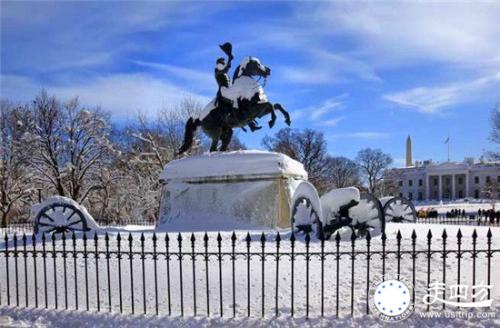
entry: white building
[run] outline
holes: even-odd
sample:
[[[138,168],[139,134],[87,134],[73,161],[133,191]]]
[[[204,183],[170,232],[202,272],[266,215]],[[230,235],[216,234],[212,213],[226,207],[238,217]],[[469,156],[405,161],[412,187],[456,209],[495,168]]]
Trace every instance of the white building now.
[[[452,200],[464,198],[500,198],[500,162],[476,162],[470,158],[461,163],[452,162],[438,163],[432,163],[432,161],[416,162],[413,166],[411,138],[409,136],[406,142],[406,161],[407,167],[394,169],[391,172],[392,178],[397,180],[399,195],[414,200]]]

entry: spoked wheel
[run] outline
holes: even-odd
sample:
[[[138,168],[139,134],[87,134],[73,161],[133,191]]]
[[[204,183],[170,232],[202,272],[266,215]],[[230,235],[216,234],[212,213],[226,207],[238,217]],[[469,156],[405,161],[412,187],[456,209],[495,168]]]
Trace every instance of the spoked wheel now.
[[[359,204],[349,210],[349,215],[352,219],[353,227],[356,231],[356,236],[361,237],[365,236],[369,230],[372,236],[382,233],[385,229],[385,222],[383,210],[379,200],[376,197],[369,193],[361,193]]]
[[[36,214],[34,222],[34,230],[35,234],[40,233],[57,233],[79,231],[88,231],[87,221],[84,215],[78,208],[71,204],[61,202],[59,203],[53,203],[44,207]]]
[[[293,206],[292,215],[292,226],[294,231],[297,232],[311,233],[313,235],[319,238],[322,227],[321,222],[318,215],[311,202],[308,198],[304,197],[299,197],[295,202]]]
[[[396,197],[391,199],[384,205],[383,210],[386,222],[416,222],[416,211],[414,206],[411,201],[405,198],[401,197]]]

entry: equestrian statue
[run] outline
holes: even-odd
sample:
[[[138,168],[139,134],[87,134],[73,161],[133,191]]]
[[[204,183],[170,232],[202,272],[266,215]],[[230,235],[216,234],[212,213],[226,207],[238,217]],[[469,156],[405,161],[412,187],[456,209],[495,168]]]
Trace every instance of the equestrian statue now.
[[[231,81],[228,74],[233,60],[232,45],[228,42],[220,46],[221,50],[227,55],[228,59],[222,58],[217,58],[215,69],[215,78],[218,85],[217,95],[204,109],[198,117],[190,117],[186,123],[183,143],[178,152],[179,156],[191,148],[197,128],[201,127],[205,134],[212,139],[210,151],[216,151],[221,140],[219,151],[226,151],[233,135],[233,128],[241,128],[246,131],[245,125],[253,132],[262,128],[257,125],[256,120],[270,114],[271,118],[268,124],[271,129],[274,125],[276,120],[275,110],[279,111],[284,115],[286,125],[291,125],[290,114],[278,103],[269,102],[263,88],[254,78],[264,78],[264,85],[267,78],[271,73],[270,69],[262,64],[258,58],[249,56],[243,59],[240,64],[235,70]]]

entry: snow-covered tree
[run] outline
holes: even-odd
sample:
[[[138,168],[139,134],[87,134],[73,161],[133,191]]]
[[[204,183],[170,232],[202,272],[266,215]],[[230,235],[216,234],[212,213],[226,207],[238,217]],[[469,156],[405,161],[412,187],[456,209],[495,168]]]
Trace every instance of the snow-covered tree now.
[[[30,157],[29,164],[35,172],[40,183],[54,190],[56,194],[69,197],[80,203],[85,201],[89,194],[93,191],[103,187],[101,177],[102,171],[108,164],[113,154],[113,147],[109,138],[110,130],[107,115],[98,108],[89,109],[80,106],[77,97],[64,103],[42,91],[31,106],[31,121],[28,130],[24,135],[24,140],[29,150]]]
[[[15,107],[7,101],[1,101],[0,106],[0,211],[1,216],[0,227],[6,227],[10,217],[16,215],[20,216],[23,209],[23,202],[28,202],[33,189],[31,172],[27,166],[27,154],[23,149],[22,135],[26,126],[26,110],[22,107]]]

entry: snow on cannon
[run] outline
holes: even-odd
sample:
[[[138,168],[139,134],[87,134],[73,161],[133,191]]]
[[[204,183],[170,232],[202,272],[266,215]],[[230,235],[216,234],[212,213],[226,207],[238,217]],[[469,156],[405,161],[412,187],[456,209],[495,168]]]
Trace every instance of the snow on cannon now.
[[[331,236],[338,233],[342,239],[349,239],[353,233],[357,237],[364,237],[369,231],[371,236],[379,235],[385,228],[385,222],[380,202],[373,195],[366,193],[360,193],[358,189],[354,187],[349,187],[332,190],[323,195],[320,199],[323,215],[321,219],[316,221],[316,226],[312,229],[316,234],[317,237],[321,237],[319,233],[322,230],[325,239],[330,239]]]
[[[41,203],[33,205],[32,210],[33,216],[32,216],[34,231],[35,234],[40,233],[66,233],[82,231],[81,232],[100,229],[95,221],[85,208],[73,200],[62,196],[53,196]]]
[[[289,228],[293,226],[309,227],[323,214],[316,189],[307,180],[307,174],[302,164],[283,154],[271,152],[253,151],[213,152],[172,161],[166,165],[161,175],[161,180],[163,184],[160,205],[160,215],[156,229],[162,231],[202,231],[274,228]]]
[[[383,210],[386,222],[416,222],[416,211],[413,203],[409,200],[403,197],[381,197],[380,201],[383,207]]]

